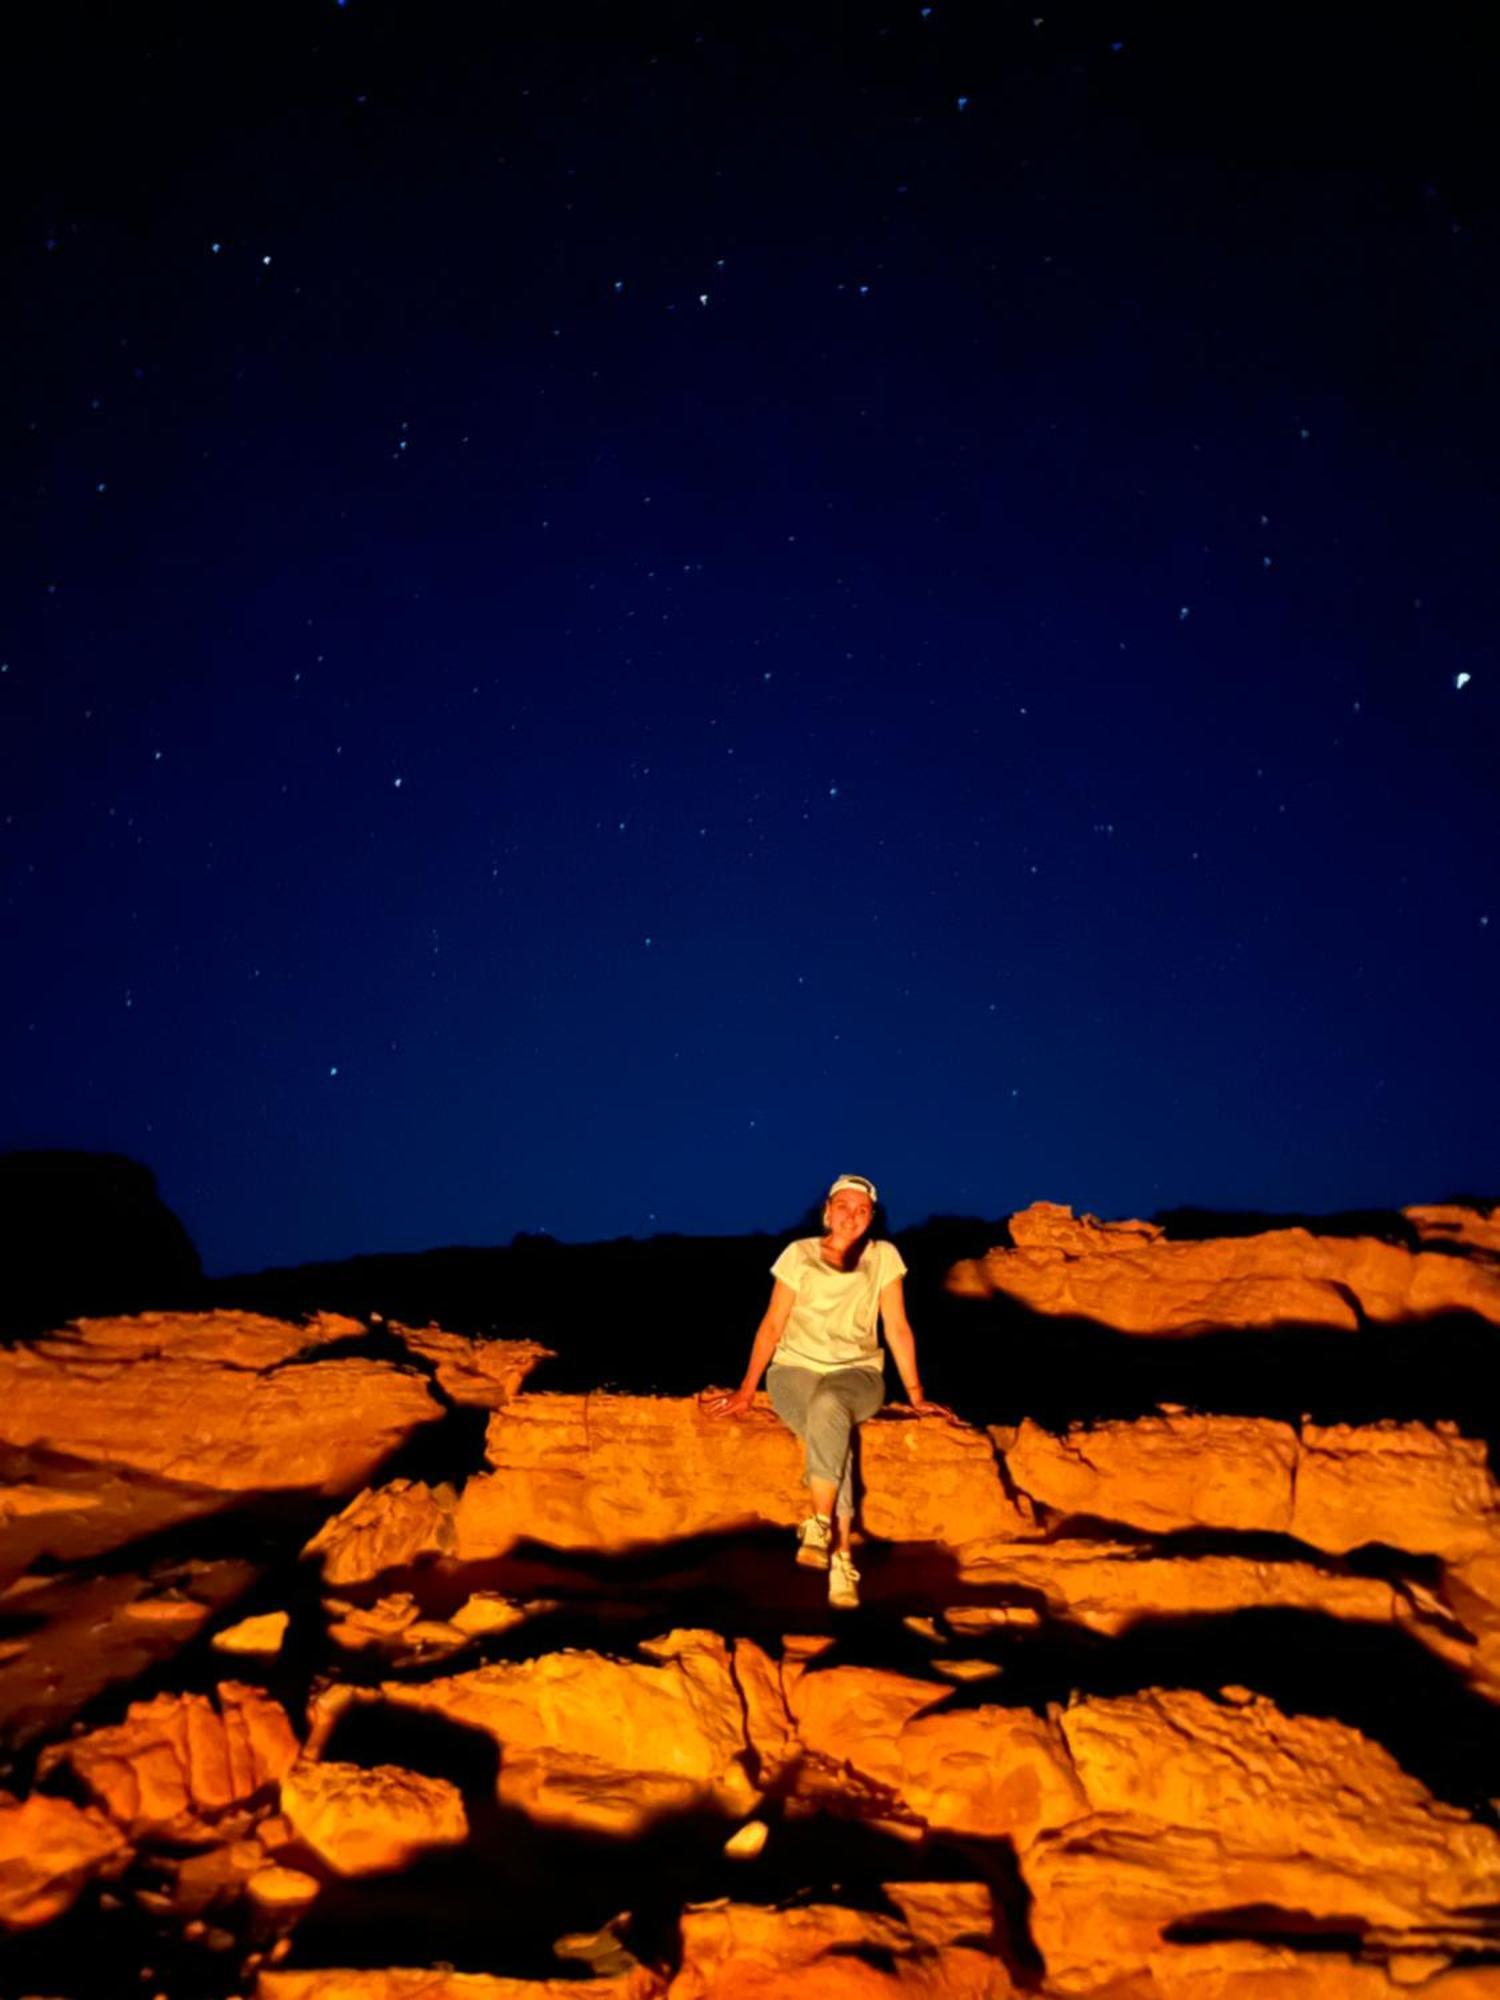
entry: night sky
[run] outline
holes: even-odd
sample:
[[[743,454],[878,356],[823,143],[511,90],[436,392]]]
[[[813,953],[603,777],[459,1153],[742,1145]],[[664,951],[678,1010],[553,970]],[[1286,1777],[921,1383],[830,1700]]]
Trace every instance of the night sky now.
[[[1493,10],[1187,6],[583,4],[231,3],[41,8],[4,60],[4,525],[0,543],[0,1146],[119,1150],[149,1164],[212,1271],[459,1242],[787,1227],[836,1171],[873,1174],[898,1226],[940,1210],[998,1216],[1039,1197],[1122,1216],[1180,1204],[1319,1212],[1499,1190],[1499,290]]]

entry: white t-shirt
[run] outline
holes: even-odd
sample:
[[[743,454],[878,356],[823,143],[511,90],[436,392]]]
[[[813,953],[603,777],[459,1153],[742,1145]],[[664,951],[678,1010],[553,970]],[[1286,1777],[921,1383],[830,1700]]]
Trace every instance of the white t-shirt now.
[[[886,1240],[867,1241],[856,1266],[846,1273],[833,1268],[822,1257],[819,1238],[797,1239],[786,1247],[771,1268],[773,1276],[793,1289],[797,1299],[772,1358],[773,1362],[825,1374],[849,1367],[880,1368],[883,1364],[877,1336],[880,1294],[885,1287],[908,1270],[895,1245]]]

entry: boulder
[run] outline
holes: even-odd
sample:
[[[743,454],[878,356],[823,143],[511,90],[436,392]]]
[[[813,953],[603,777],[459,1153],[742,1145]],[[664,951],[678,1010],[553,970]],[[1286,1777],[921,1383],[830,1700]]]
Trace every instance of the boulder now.
[[[398,1870],[429,1849],[461,1844],[469,1833],[461,1795],[452,1782],[393,1766],[362,1767],[349,1764],[301,1760],[288,1771],[281,1781],[281,1812],[299,1839],[339,1875],[354,1876]]]
[[[992,1949],[995,1918],[990,1892],[983,1883],[887,1884],[882,1895],[895,1908],[887,1913],[815,1902],[782,1909],[754,1904],[718,1903],[685,1909],[681,1925],[682,1963],[668,1990],[668,2000],[887,2000],[903,1991],[922,1995],[924,2000],[1007,2000],[1016,1990]]]
[[[1040,1313],[1088,1318],[1131,1334],[1174,1338],[1221,1329],[1303,1324],[1355,1330],[1362,1319],[1390,1323],[1455,1311],[1471,1312],[1500,1325],[1500,1272],[1489,1259],[1407,1248],[1371,1237],[1323,1237],[1299,1227],[1202,1240],[1170,1240],[1159,1225],[1138,1221],[1107,1224],[1058,1204],[1038,1203],[1010,1219],[1011,1248],[998,1248],[952,1268],[947,1287],[961,1297],[1005,1295]]]
[[[257,1689],[226,1681],[217,1688],[218,1707],[204,1694],[166,1694],[130,1706],[122,1722],[90,1732],[45,1752],[39,1766],[44,1772],[65,1764],[133,1840],[149,1836],[191,1843],[221,1838],[220,1821],[276,1785],[296,1759],[300,1748],[283,1708]]]
[[[449,1332],[432,1325],[417,1330],[390,1321],[390,1331],[416,1356],[431,1365],[441,1390],[457,1405],[494,1409],[506,1404],[540,1363],[553,1357],[553,1351],[535,1341],[475,1338]]]
[[[1500,1881],[1500,1836],[1432,1796],[1384,1751],[1344,1724],[1322,1718],[1285,1715],[1264,1699],[1240,1693],[1216,1700],[1192,1690],[1156,1690],[1136,1696],[1081,1701],[1057,1713],[1057,1723],[1087,1804],[1083,1816],[1018,1848],[1021,1872],[1032,1895],[1031,1930],[1046,1963],[1048,1982],[1061,1993],[1089,1993],[1135,1976],[1208,1971],[1224,1945],[1222,1969],[1269,1970],[1257,1932],[1272,1944],[1317,1931],[1381,1941],[1381,1952],[1449,1952],[1490,1937]],[[1197,1925],[1206,1935],[1203,1943],[1168,1939]]]
[[[452,1488],[401,1479],[361,1492],[339,1513],[326,1522],[304,1549],[303,1556],[319,1558],[326,1583],[339,1587],[370,1581],[389,1570],[399,1569],[453,1549],[455,1498]]]
[[[109,1863],[129,1852],[125,1835],[102,1812],[38,1793],[22,1802],[0,1792],[0,1926],[14,1931],[48,1924],[71,1906],[88,1880]]]
[[[381,1694],[391,1705],[436,1714],[487,1733],[501,1746],[499,1797],[535,1819],[619,1835],[638,1834],[661,1815],[707,1807],[737,1818],[752,1810],[760,1797],[748,1774],[744,1710],[725,1644],[711,1632],[675,1632],[652,1644],[649,1662],[620,1661],[589,1652],[556,1653],[525,1661],[492,1663],[463,1674],[421,1683],[385,1682]]]
[[[226,1331],[216,1315],[180,1316],[170,1334],[157,1314],[141,1322],[100,1322],[82,1339],[63,1338],[0,1353],[0,1443],[22,1451],[37,1451],[222,1493],[309,1490],[336,1495],[356,1486],[419,1426],[442,1413],[418,1375],[381,1362],[348,1359],[255,1367],[252,1355],[306,1342],[305,1329],[288,1329],[283,1336],[252,1327],[247,1349],[238,1345],[244,1330]],[[200,1341],[215,1351],[194,1352]]]
[[[280,1652],[290,1621],[290,1614],[282,1609],[248,1617],[215,1633],[210,1642],[214,1649],[224,1653],[254,1657],[271,1657]]]

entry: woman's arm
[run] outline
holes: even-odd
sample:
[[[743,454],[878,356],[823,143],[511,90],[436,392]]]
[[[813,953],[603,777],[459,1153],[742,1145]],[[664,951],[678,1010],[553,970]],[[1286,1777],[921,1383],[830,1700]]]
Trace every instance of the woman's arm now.
[[[770,1302],[754,1337],[749,1362],[740,1388],[731,1394],[721,1394],[708,1400],[707,1406],[713,1414],[740,1416],[750,1408],[762,1377],[780,1340],[796,1298],[795,1289],[778,1279],[774,1283]]]
[[[898,1276],[884,1287],[880,1295],[880,1310],[886,1342],[900,1374],[910,1405],[920,1413],[947,1413],[942,1406],[928,1402],[921,1383],[916,1354],[915,1336],[906,1315],[902,1282]]]

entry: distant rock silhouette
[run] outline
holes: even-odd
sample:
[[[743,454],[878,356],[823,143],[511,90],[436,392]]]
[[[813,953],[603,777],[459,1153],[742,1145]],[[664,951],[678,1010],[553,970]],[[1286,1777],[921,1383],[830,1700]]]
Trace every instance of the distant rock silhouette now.
[[[187,1230],[161,1199],[148,1168],[121,1155],[37,1150],[0,1153],[0,1214],[8,1247],[5,1302],[0,1308],[0,1334],[21,1334],[54,1327],[75,1316],[196,1303],[202,1280],[201,1262]]]

